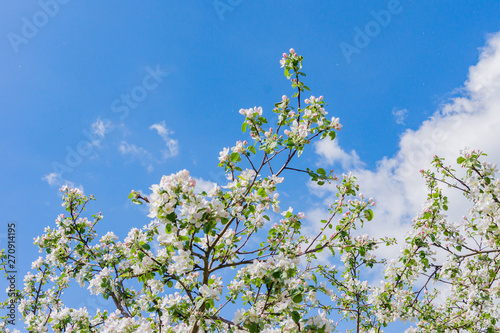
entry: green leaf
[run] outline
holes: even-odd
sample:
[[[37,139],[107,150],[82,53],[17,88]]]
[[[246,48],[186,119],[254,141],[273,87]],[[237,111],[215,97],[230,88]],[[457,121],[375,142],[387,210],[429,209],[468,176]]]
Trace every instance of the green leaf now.
[[[242,128],[242,132],[245,133],[246,131],[247,125],[248,125],[246,121],[244,123],[243,121]]]
[[[205,234],[208,234],[211,230],[213,226],[213,223],[212,222],[208,222],[203,225],[203,232],[204,230]]]
[[[249,145],[248,150],[254,154],[256,154],[256,150],[254,146],[250,146]]]
[[[462,164],[465,160],[465,158],[464,157],[460,157],[457,159],[457,162],[458,164]]]
[[[176,219],[176,214],[177,213],[173,212],[171,213],[167,215],[166,214],[166,218],[170,221],[174,222]]]
[[[373,218],[373,211],[371,209],[368,209],[364,210],[364,217],[369,221],[371,221]]]
[[[299,295],[294,296],[292,300],[293,300],[294,303],[298,303],[302,302],[303,298],[302,299],[302,294],[297,294]]]
[[[293,311],[291,314],[293,320],[298,326],[298,324],[300,320],[300,315],[297,311]]]
[[[146,250],[150,250],[150,248],[149,244],[144,244],[143,243],[142,248]]]
[[[230,158],[231,162],[237,162],[239,158],[239,154],[235,152],[233,152],[232,154],[231,152]]]
[[[250,333],[259,333],[260,329],[259,331],[259,325],[256,323],[248,323],[250,324],[245,324],[244,327],[248,328]]]
[[[173,282],[170,280],[168,281],[167,282],[167,286],[170,288],[174,287],[173,286]]]
[[[333,131],[330,131],[328,135],[329,135],[330,139],[333,140],[335,139],[336,135],[335,131],[331,130]]]

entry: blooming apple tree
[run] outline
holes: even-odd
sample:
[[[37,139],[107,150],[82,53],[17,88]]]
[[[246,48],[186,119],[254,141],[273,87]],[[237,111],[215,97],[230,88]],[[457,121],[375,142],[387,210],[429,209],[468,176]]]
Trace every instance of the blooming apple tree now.
[[[333,332],[342,320],[353,321],[357,331],[369,329],[377,325],[377,319],[368,302],[370,288],[360,273],[378,263],[372,253],[381,241],[353,234],[353,229],[372,217],[373,200],[363,200],[353,175],[344,175],[340,179],[321,168],[316,170],[295,168],[291,163],[316,139],[334,139],[341,126],[337,117],[328,118],[323,97],[309,97],[301,103],[303,94],[310,89],[300,80],[303,58],[292,49],[280,62],[296,91],[292,97],[283,96],[273,109],[278,117],[276,124],[269,126],[261,107],[239,110],[244,117],[243,131],[249,131],[252,142],[238,141],[234,147],[224,148],[219,157],[219,165],[226,173],[228,183],[216,185],[210,192],[197,193],[194,180],[186,170],[162,178],[159,183],[151,186],[152,193],[147,196],[133,190],[129,198],[136,203],[148,203],[152,221],[144,227],[132,229],[122,241],[111,231],[99,238],[95,227],[104,217],[100,214],[86,216],[85,212],[93,198],[76,189],[63,187],[63,206],[67,212],[57,217],[55,227],[47,227],[42,236],[36,238],[34,243],[44,255],[32,263],[32,270],[24,277],[24,288],[14,297],[2,303],[17,302],[27,330],[33,332],[126,332]],[[332,203],[320,229],[313,235],[304,234],[302,226],[306,218],[304,213],[281,209],[277,189],[285,173],[307,173],[315,183],[337,182],[338,200]],[[75,309],[66,306],[60,298],[73,280],[91,293],[112,301],[114,308],[89,313],[86,308]],[[325,250],[332,256],[339,252],[344,267],[338,268],[326,262],[320,265],[316,255]]]
[[[416,324],[406,332],[500,332],[500,326],[500,200],[500,179],[495,179],[496,166],[490,163],[480,161],[483,152],[465,150],[457,161],[465,171],[463,176],[459,176],[459,172],[444,164],[444,160],[436,156],[433,162],[438,172],[422,171],[427,181],[428,189],[428,198],[420,214],[414,219],[412,231],[408,234],[399,259],[391,261],[386,268],[383,286],[374,289],[370,298],[380,322],[385,324],[397,320],[410,320]],[[471,203],[471,208],[462,221],[454,221],[447,216],[449,201],[444,191],[446,187],[463,193]]]
[[[62,187],[64,213],[58,216],[53,227],[47,227],[34,243],[43,255],[32,263],[32,271],[25,276],[23,289],[13,293],[0,306],[16,303],[28,332],[204,332],[257,333],[340,332],[379,332],[393,321],[409,320],[415,323],[407,332],[498,332],[500,286],[498,276],[500,265],[499,209],[500,181],[495,179],[496,166],[478,161],[483,153],[466,151],[458,161],[466,171],[462,177],[438,157],[433,160],[439,172],[424,171],[430,194],[423,210],[415,219],[399,258],[386,264],[375,257],[374,252],[380,245],[392,245],[395,241],[389,238],[373,239],[356,229],[373,218],[373,200],[363,197],[352,173],[338,177],[322,169],[302,169],[294,162],[314,140],[333,140],[341,127],[338,118],[328,117],[323,96],[302,99],[308,88],[301,80],[303,58],[292,49],[281,58],[281,65],[295,92],[291,97],[283,96],[273,109],[278,120],[270,126],[261,107],[239,110],[244,118],[242,130],[250,135],[250,142],[244,140],[220,151],[219,164],[228,179],[224,184],[216,184],[208,193],[196,191],[196,182],[186,170],[161,178],[148,195],[133,190],[129,197],[134,203],[149,205],[151,222],[141,228],[133,228],[122,241],[111,231],[99,238],[95,226],[104,218],[100,213],[90,216],[85,213],[93,198],[76,189]],[[335,183],[337,199],[331,203],[323,219],[315,224],[315,233],[305,232],[305,213],[281,209],[278,189],[285,175],[307,174],[318,185]],[[62,300],[62,293],[76,283],[109,301],[110,307],[90,313],[86,308],[70,308]],[[473,203],[469,215],[462,221],[450,221],[445,214],[449,203],[440,185],[461,191]],[[381,286],[370,285],[372,269],[378,265],[386,276]],[[6,316],[0,326],[5,332],[19,332],[8,327],[10,318]],[[0,254],[0,268],[5,269],[6,257],[3,250]]]

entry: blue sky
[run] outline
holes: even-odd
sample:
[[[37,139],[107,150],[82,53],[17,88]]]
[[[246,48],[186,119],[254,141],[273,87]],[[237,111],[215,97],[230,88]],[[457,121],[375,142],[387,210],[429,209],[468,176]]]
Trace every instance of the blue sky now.
[[[58,189],[63,183],[78,186],[98,198],[89,211],[104,213],[102,231],[113,230],[122,237],[129,229],[149,223],[144,210],[128,203],[127,195],[133,189],[146,191],[163,176],[185,168],[194,176],[207,181],[220,181],[220,174],[216,167],[218,152],[242,138],[240,108],[262,106],[267,115],[284,94],[293,94],[278,63],[282,53],[292,47],[305,58],[306,83],[316,96],[324,95],[330,114],[340,118],[343,128],[335,144],[318,145],[302,157],[301,163],[357,172],[369,195],[378,198],[379,220],[386,222],[386,229],[377,227],[372,230],[404,232],[410,217],[424,199],[418,177],[411,176],[414,169],[425,168],[434,152],[453,157],[465,145],[486,150],[493,161],[500,161],[499,135],[495,128],[499,114],[500,40],[500,1],[349,1],[338,3],[331,1],[250,1],[246,0],[164,1],[26,1],[3,1],[0,13],[0,152],[1,223],[0,236],[4,238],[8,222],[16,221],[19,271],[25,273],[38,254],[31,241],[62,212]],[[288,189],[290,203],[306,202],[300,209],[307,211],[311,221],[323,211],[316,196],[329,201],[328,189],[320,193],[304,192],[299,195]],[[448,134],[445,139],[434,140],[423,150],[417,145],[442,129]],[[381,11],[392,13],[382,24],[376,23]],[[368,35],[363,41],[357,34],[368,29]]]

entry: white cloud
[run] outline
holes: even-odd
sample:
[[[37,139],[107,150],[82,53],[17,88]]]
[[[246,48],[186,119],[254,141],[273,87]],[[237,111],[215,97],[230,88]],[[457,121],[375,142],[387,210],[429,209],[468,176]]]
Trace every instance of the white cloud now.
[[[161,121],[160,123],[157,123],[150,126],[150,129],[152,129],[156,130],[158,134],[164,138],[168,136],[169,134],[173,134],[165,127],[165,121]]]
[[[60,174],[53,172],[51,173],[46,175],[41,179],[47,181],[48,184],[52,186],[55,186],[60,184],[61,182],[61,174]]]
[[[367,224],[367,232],[375,236],[389,235],[401,239],[408,229],[411,220],[418,212],[422,204],[426,199],[426,186],[418,170],[429,169],[434,154],[446,158],[448,164],[454,164],[460,150],[466,147],[482,150],[488,154],[487,160],[500,164],[500,105],[500,32],[489,37],[487,45],[483,48],[479,61],[476,65],[469,68],[468,78],[463,87],[457,90],[459,96],[451,99],[446,103],[429,119],[423,122],[417,130],[407,130],[401,137],[398,151],[392,158],[385,157],[378,162],[375,170],[367,170],[360,166],[358,156],[354,151],[348,154],[342,148],[327,141],[315,145],[316,152],[330,164],[340,162],[345,169],[353,172],[358,178],[361,190],[367,196],[373,196],[377,203],[374,220]],[[449,218],[458,221],[467,207],[460,195],[453,195]]]
[[[168,159],[179,154],[178,141],[171,138],[170,135],[174,133],[165,127],[165,121],[151,125],[149,130],[155,130],[165,143],[166,147],[160,151],[160,158],[156,157],[153,153],[142,147],[123,141],[120,144],[118,148],[122,155],[127,155],[134,159],[139,160],[142,165],[146,168],[148,172],[152,172],[154,169],[153,163],[164,163]]]
[[[55,172],[51,172],[53,173],[48,174],[41,178],[43,180],[47,182],[50,186],[54,186],[61,187],[65,185],[66,186],[72,188],[77,188],[81,190],[83,193],[84,189],[82,185],[77,186],[72,182],[68,180],[63,179],[61,174]]]
[[[347,153],[340,147],[337,139],[332,141],[327,139],[317,142],[314,147],[316,153],[320,155],[323,159],[320,164],[324,165],[325,162],[330,165],[332,165],[336,163],[340,163],[343,169],[356,168],[361,166],[362,164],[358,156],[354,150],[349,153]]]
[[[210,193],[214,188],[216,185],[217,184],[211,181],[201,178],[193,177],[196,182],[195,191],[198,193],[205,191],[206,193]]]
[[[130,144],[122,140],[118,148],[122,155],[129,155],[132,159],[136,159],[140,161],[141,165],[145,166],[148,172],[151,172],[155,169],[151,163],[154,159],[153,155],[145,149],[134,144]]]
[[[393,108],[392,113],[392,114],[395,118],[396,123],[402,125],[406,124],[404,122],[404,121],[407,116],[408,112],[408,110],[407,109],[403,109]]]
[[[137,158],[141,159],[145,157],[149,157],[152,155],[147,150],[141,147],[139,147],[134,144],[130,144],[124,141],[123,140],[120,144],[119,149],[122,155],[130,155]]]
[[[112,125],[110,121],[106,120],[107,121],[103,121],[100,117],[91,125],[91,129],[94,140],[92,140],[92,144],[96,146],[98,146],[100,143],[104,138],[106,134],[106,133],[110,131]]]
[[[163,159],[167,159],[176,156],[179,152],[178,141],[171,138],[170,139],[170,135],[174,133],[166,128],[165,121],[161,121],[160,123],[157,123],[150,126],[150,130],[156,130],[157,132],[162,138],[165,142],[167,149],[162,151]]]

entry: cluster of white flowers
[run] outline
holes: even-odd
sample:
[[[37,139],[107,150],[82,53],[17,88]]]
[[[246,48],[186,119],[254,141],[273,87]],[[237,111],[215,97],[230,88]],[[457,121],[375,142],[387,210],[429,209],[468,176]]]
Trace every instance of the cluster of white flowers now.
[[[326,313],[324,311],[318,310],[319,314],[310,318],[307,322],[308,325],[313,326],[318,329],[322,328],[326,332],[332,332],[334,328],[335,324],[335,322],[331,320],[326,317]]]
[[[199,289],[201,295],[205,298],[213,298],[219,301],[219,297],[222,293],[223,287],[222,281],[222,277],[217,277],[214,275],[212,275],[207,286],[207,284],[202,285]]]
[[[262,107],[253,107],[255,108],[245,109],[240,109],[239,112],[240,114],[244,115],[248,118],[251,119],[262,115],[263,112]]]
[[[137,332],[152,333],[157,332],[151,326],[150,322],[144,318],[134,318],[122,317],[120,312],[118,310],[108,315],[110,316],[104,321],[104,325],[100,331],[104,333],[112,333],[133,332]]]
[[[93,294],[97,295],[103,293],[105,290],[105,288],[101,286],[106,283],[105,282],[109,283],[110,281],[110,276],[111,272],[109,268],[106,267],[100,272],[94,276],[94,278],[90,281],[88,289],[90,290],[91,294]]]

